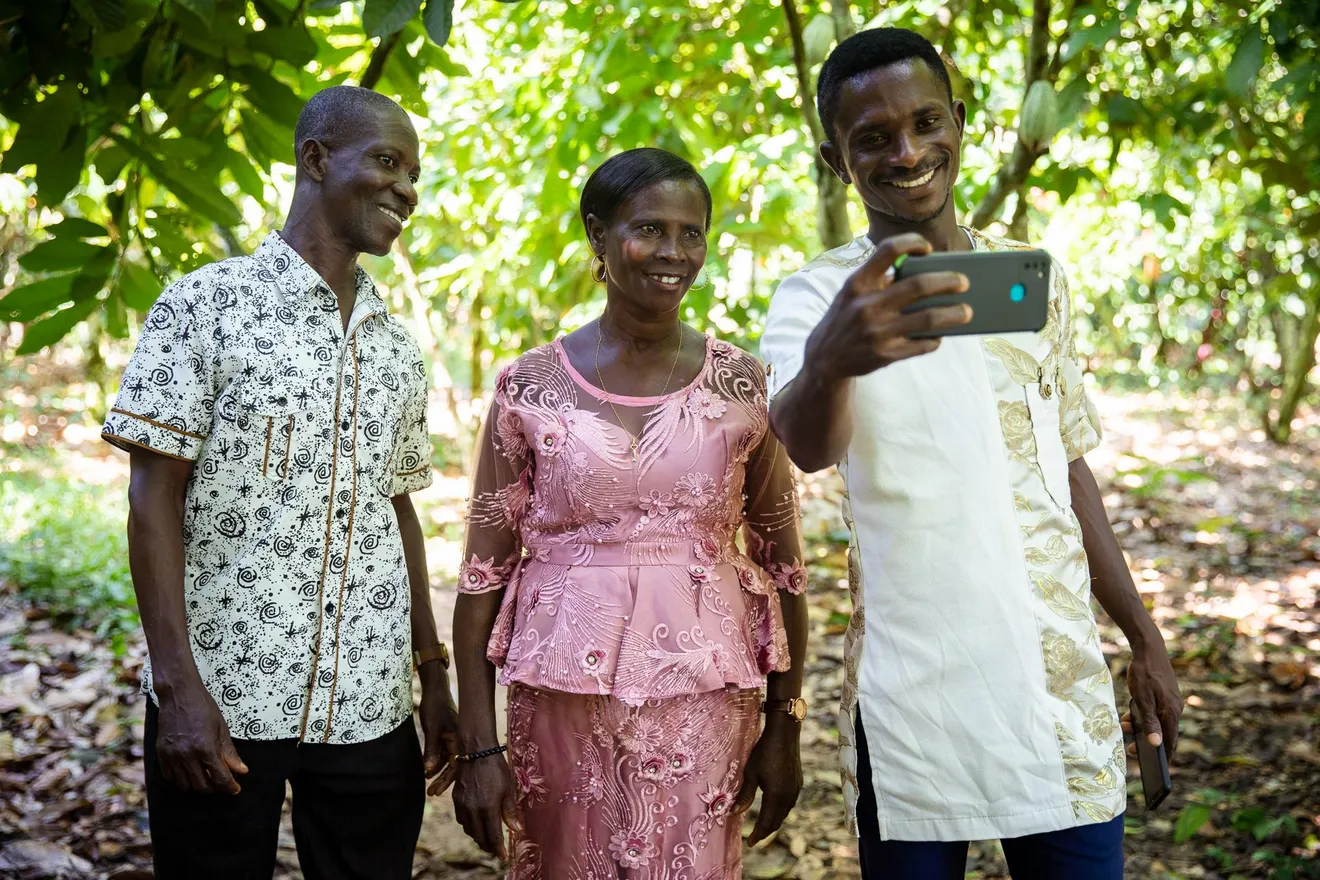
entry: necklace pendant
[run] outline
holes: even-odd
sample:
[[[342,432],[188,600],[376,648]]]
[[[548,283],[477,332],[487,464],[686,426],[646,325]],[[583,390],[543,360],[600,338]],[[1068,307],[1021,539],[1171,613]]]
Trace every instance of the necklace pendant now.
[[[638,463],[639,457],[638,444],[635,442],[631,444],[631,457],[633,462]]]

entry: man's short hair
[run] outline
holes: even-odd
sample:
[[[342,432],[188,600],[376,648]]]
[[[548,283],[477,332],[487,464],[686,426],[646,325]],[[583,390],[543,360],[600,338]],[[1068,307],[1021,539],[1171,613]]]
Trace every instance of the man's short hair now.
[[[820,72],[817,89],[817,104],[819,116],[827,139],[831,140],[835,137],[834,124],[840,90],[843,84],[854,76],[911,59],[918,59],[927,64],[945,86],[950,103],[953,99],[951,78],[938,51],[925,37],[907,29],[892,27],[885,27],[862,31],[840,42],[829,55]]]
[[[338,146],[359,130],[364,115],[375,112],[392,112],[407,115],[401,106],[389,98],[370,89],[355,86],[337,85],[322,90],[309,99],[300,113],[294,133],[295,157],[299,154],[304,143],[311,138],[331,147]]]

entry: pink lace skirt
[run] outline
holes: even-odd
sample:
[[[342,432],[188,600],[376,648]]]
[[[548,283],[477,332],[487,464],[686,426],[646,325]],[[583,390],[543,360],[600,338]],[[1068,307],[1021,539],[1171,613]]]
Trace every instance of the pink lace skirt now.
[[[759,690],[729,689],[651,701],[633,708],[610,696],[563,693],[515,685],[509,691],[509,749],[518,809],[525,831],[511,836],[512,864],[508,880],[638,880],[734,880],[741,877],[741,821],[732,812],[746,761],[759,733]]]

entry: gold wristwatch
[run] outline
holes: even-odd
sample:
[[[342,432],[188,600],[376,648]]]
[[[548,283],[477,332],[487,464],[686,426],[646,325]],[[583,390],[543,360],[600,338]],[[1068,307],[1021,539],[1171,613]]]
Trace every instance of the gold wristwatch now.
[[[807,712],[807,704],[805,700],[799,697],[785,700],[768,700],[764,702],[762,711],[768,714],[772,712],[777,713],[782,712],[787,714],[797,722],[801,722],[805,719]]]
[[[450,666],[450,658],[447,646],[441,642],[433,646],[413,651],[414,668],[419,668],[426,663],[438,660],[447,671]]]

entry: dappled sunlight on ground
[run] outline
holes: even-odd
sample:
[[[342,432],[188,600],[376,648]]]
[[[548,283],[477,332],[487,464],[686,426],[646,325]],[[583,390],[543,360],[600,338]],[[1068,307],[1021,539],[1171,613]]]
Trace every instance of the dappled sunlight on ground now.
[[[1273,447],[1237,397],[1193,398],[1154,394],[1094,396],[1107,432],[1104,444],[1088,456],[1141,593],[1167,638],[1188,701],[1179,753],[1174,763],[1175,794],[1157,814],[1147,816],[1134,798],[1128,816],[1129,876],[1145,878],[1255,876],[1317,854],[1320,812],[1320,508],[1315,501],[1320,472],[1320,415],[1307,413],[1290,448]],[[139,636],[117,657],[89,631],[68,634],[9,585],[0,585],[0,710],[7,714],[0,742],[0,823],[109,870],[143,864],[147,856],[141,782],[141,702],[133,686],[144,650]],[[842,828],[834,716],[842,684],[842,636],[849,609],[844,552],[848,538],[839,512],[842,486],[833,473],[804,480],[801,487],[809,567],[811,638],[804,695],[812,708],[802,734],[805,786],[797,809],[776,838],[747,856],[747,876],[815,879],[857,877],[855,842]],[[54,374],[7,392],[0,422],[0,471],[119,493],[127,483],[127,456],[101,442],[92,412],[105,403],[64,364],[53,364]],[[450,638],[469,476],[454,466],[414,499],[426,529],[435,616],[443,638]],[[448,798],[431,800],[415,866],[418,879],[497,877],[495,862],[478,852],[454,825]],[[968,877],[1003,878],[1003,858],[994,844],[977,844],[968,861]],[[1121,633],[1101,616],[1105,650],[1121,692],[1127,658]],[[298,877],[288,825],[281,834],[280,877]],[[1140,796],[1134,771],[1129,791]]]

